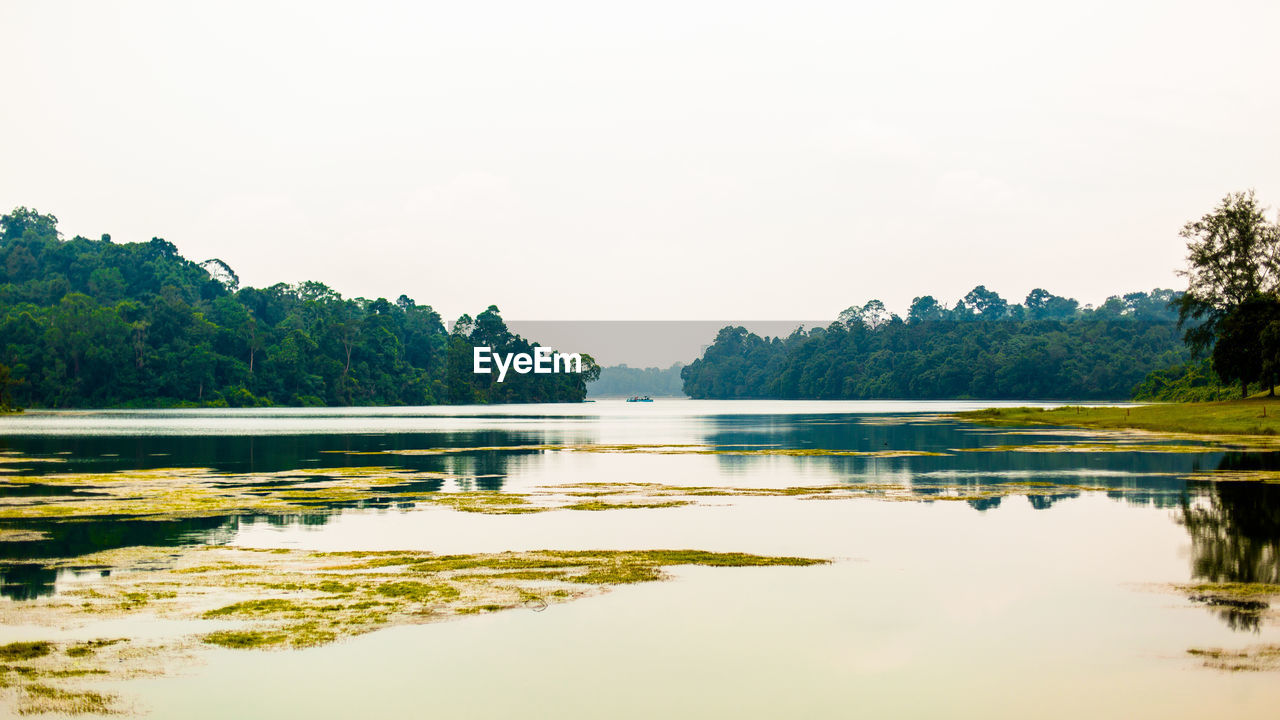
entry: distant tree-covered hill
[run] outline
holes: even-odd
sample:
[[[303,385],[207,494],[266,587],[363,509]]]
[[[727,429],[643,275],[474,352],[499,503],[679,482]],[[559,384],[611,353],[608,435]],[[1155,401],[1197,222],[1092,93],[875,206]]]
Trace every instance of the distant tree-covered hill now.
[[[677,363],[665,369],[655,367],[643,368],[634,368],[624,365],[602,367],[599,378],[587,386],[588,394],[592,397],[626,397],[630,396],[683,397],[683,382],[680,374],[685,364]]]
[[[233,270],[217,259],[198,264],[182,257],[173,244],[158,238],[145,243],[113,243],[109,237],[60,239],[55,217],[21,207],[0,218],[0,403],[31,407],[353,405],[581,401],[598,370],[587,357],[583,374],[509,374],[503,383],[472,372],[472,345],[488,345],[503,353],[531,351],[535,344],[508,331],[495,306],[472,318],[464,315],[448,333],[436,311],[401,294],[397,300],[346,298],[319,282],[242,289]]]
[[[873,399],[878,398],[953,399],[1126,399],[1152,372],[1188,363],[1189,357],[1171,303],[1178,295],[1169,289],[1115,296],[1098,308],[1082,307],[1074,300],[1035,289],[1022,304],[1012,304],[980,285],[949,309],[930,296],[916,298],[906,320],[888,312],[878,300],[847,310],[830,327],[799,330],[786,338],[759,337],[740,327],[724,327],[706,352],[682,371],[684,391],[693,398]],[[1165,386],[1153,380],[1152,393]]]

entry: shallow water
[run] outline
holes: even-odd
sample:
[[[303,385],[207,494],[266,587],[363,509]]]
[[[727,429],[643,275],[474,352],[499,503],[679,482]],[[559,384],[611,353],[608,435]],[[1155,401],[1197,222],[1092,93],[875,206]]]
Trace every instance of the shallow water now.
[[[323,467],[393,467],[450,474],[428,490],[488,489],[516,493],[575,482],[641,482],[688,486],[777,487],[840,484],[907,488],[914,501],[726,497],[678,508],[492,516],[396,501],[394,487],[374,501],[333,504],[302,516],[233,516],[167,521],[106,518],[72,522],[5,520],[0,528],[40,530],[46,539],[1,543],[4,595],[12,602],[55,593],[75,582],[92,582],[99,570],[51,571],[42,561],[124,546],[205,543],[329,550],[413,549],[466,553],[527,549],[689,548],[831,558],[832,565],[800,568],[681,568],[670,582],[625,587],[539,612],[518,610],[430,625],[389,629],[322,648],[285,652],[208,651],[206,662],[182,674],[120,685],[157,717],[390,717],[431,713],[450,717],[675,715],[936,717],[941,716],[1272,717],[1280,695],[1275,673],[1227,673],[1201,667],[1186,649],[1280,643],[1277,627],[1195,604],[1166,585],[1196,581],[1278,581],[1280,485],[1187,481],[1193,471],[1280,466],[1270,452],[958,452],[967,448],[1080,442],[1070,430],[1018,434],[936,418],[936,414],[993,403],[722,402],[660,401],[645,404],[602,401],[585,405],[423,409],[54,413],[4,418],[0,450],[64,463],[6,463],[9,474],[112,473],[148,468],[211,468],[229,476]],[[940,452],[939,456],[873,457],[571,452],[518,446],[662,443],[757,448]],[[933,503],[930,495],[979,490],[1011,482],[1050,483],[1012,495]],[[0,499],[39,497],[39,482],[6,483],[0,474]],[[384,451],[458,448],[447,454],[401,455]]]

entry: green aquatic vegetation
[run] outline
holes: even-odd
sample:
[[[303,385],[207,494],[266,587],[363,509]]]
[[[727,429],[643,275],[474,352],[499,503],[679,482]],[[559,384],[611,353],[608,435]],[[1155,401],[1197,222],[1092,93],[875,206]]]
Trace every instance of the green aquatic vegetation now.
[[[356,591],[356,585],[352,584],[348,584],[332,580],[328,580],[315,585],[314,589],[320,592],[334,594],[348,594]]]
[[[1280,596],[1280,584],[1255,583],[1223,582],[1221,583],[1205,583],[1176,586],[1181,591],[1194,594],[1210,594],[1246,598],[1260,598]]]
[[[523,554],[505,555],[495,556],[474,556],[464,555],[444,556],[417,561],[408,565],[406,569],[411,572],[432,573],[454,570],[519,570],[561,568],[570,568],[587,564],[587,562],[573,562],[555,559],[528,557]]]
[[[69,647],[65,650],[65,654],[70,657],[85,657],[94,654],[97,650],[127,641],[123,638],[116,638],[114,639],[96,639],[77,643]]]
[[[203,566],[192,568],[186,568],[179,570],[175,570],[175,572],[184,573],[232,572],[230,571],[249,570],[254,568],[250,565],[236,564],[226,564]]]
[[[1259,645],[1237,650],[1229,650],[1221,648],[1189,648],[1188,654],[1203,660],[1204,666],[1230,672],[1251,672],[1280,670],[1280,645],[1271,644],[1269,645]]]
[[[304,608],[293,601],[277,598],[266,598],[240,602],[205,612],[202,617],[213,618],[235,615],[257,615],[287,613],[295,613],[300,611]]]
[[[60,457],[44,457],[27,455],[9,451],[0,453],[0,464],[14,464],[67,463],[66,458]]]
[[[13,661],[28,660],[43,657],[50,654],[53,650],[53,644],[45,641],[35,641],[33,642],[15,642],[0,646],[0,661]]]
[[[660,568],[665,566],[694,565],[717,567],[806,566],[828,562],[820,559],[789,557],[772,557],[738,553],[717,553],[694,550],[652,550],[648,551],[633,551],[617,557],[614,562],[591,565],[585,573],[566,577],[568,581],[589,584],[624,584],[653,581],[665,577]],[[572,559],[597,556],[575,551],[567,552],[551,551],[550,555]]]
[[[596,500],[594,501],[580,502],[565,506],[559,509],[579,511],[603,511],[623,509],[652,509],[676,507],[690,504],[690,502],[677,500],[658,502],[632,502],[612,503]]]
[[[1280,597],[1280,583],[1210,582],[1165,586],[1184,595],[1191,601],[1205,606],[1225,620],[1234,628],[1258,630],[1263,623],[1275,623],[1276,615],[1271,609],[1271,602]],[[1201,659],[1206,667],[1228,671],[1280,671],[1280,644],[1254,646],[1234,650],[1221,648],[1191,648],[1186,652]]]
[[[447,506],[456,511],[489,514],[525,514],[543,512],[551,508],[531,505],[526,496],[510,493],[488,492],[461,492],[457,493],[437,493],[420,499],[424,502]]]
[[[256,650],[312,647],[398,625],[434,622],[451,617],[523,608],[535,610],[605,591],[612,586],[667,579],[663,568],[689,564],[716,567],[805,566],[825,560],[686,550],[539,551],[443,555],[414,551],[329,553],[289,550],[283,552],[208,546],[172,548],[124,548],[74,560],[111,570],[90,588],[77,589],[76,603],[57,597],[0,605],[0,624],[54,624],[67,628],[90,626],[105,614],[126,618],[157,618],[191,623],[189,633],[147,646],[136,640],[79,639],[65,643],[15,643],[0,649],[0,654],[27,664],[46,663],[37,670],[0,670],[5,685],[16,694],[39,682],[51,687],[77,679],[119,679],[137,671],[158,672],[183,655],[191,642],[234,650]],[[154,598],[164,594],[165,602],[125,603],[122,598]],[[63,687],[60,691],[79,694],[80,688]]]
[[[120,712],[114,708],[115,695],[86,691],[69,690],[42,684],[33,683],[22,686],[22,691],[25,696],[19,707],[19,714],[37,714],[54,712],[71,715],[94,714],[116,714]]]
[[[97,678],[130,677],[146,673],[135,666],[137,661],[146,655],[144,648],[136,648],[126,656],[116,653],[102,659],[94,655],[100,650],[109,653],[127,639],[98,639],[64,644],[45,641],[10,644],[2,647],[9,653],[5,660],[17,660],[24,664],[0,664],[0,689],[12,699],[12,706],[19,715],[54,713],[65,715],[92,714],[112,714],[120,712],[116,695],[89,691],[66,683]]]
[[[231,649],[250,649],[277,646],[284,643],[288,638],[287,634],[280,632],[254,631],[215,631],[201,636],[201,640],[205,643]]]
[[[513,606],[492,603],[478,605],[465,607],[457,609],[455,612],[460,615],[465,615],[494,612],[510,609]]]
[[[1186,479],[1196,481],[1221,482],[1243,482],[1280,483],[1280,471],[1268,470],[1211,470],[1187,474]]]
[[[49,539],[48,533],[42,531],[0,528],[0,542],[37,542]]]
[[[522,500],[504,501],[490,497],[498,493],[457,494],[457,499],[437,500],[442,493],[431,490],[393,489],[420,480],[460,479],[442,474],[383,467],[356,468],[322,468],[242,475],[221,473],[205,468],[168,468],[98,473],[73,473],[10,477],[10,483],[34,483],[67,488],[67,494],[12,498],[0,508],[0,519],[66,519],[123,517],[162,520],[237,514],[275,515],[304,513],[391,498],[399,502],[451,502],[463,510],[482,511],[508,506],[513,513]],[[91,488],[93,495],[73,493]]]
[[[728,455],[737,456],[777,456],[800,457],[860,457],[891,458],[927,456],[948,456],[949,453],[930,451],[903,450],[861,451],[808,448],[769,448],[748,450],[726,449],[710,450],[700,454]]]
[[[682,550],[654,550],[632,551],[627,553],[627,557],[637,557],[649,562],[664,566],[675,565],[696,565],[716,567],[806,566],[828,564],[830,560],[789,556],[765,556],[735,552],[714,552],[684,549]]]
[[[401,567],[413,572],[428,573],[478,569],[491,570],[557,568],[583,565],[587,562],[576,562],[544,557],[533,557],[523,553],[434,555],[430,553],[410,552],[378,552],[358,553],[328,553],[327,557],[350,558],[357,564],[344,564],[325,566],[325,570],[370,569]]]
[[[302,648],[320,646],[334,642],[338,637],[339,633],[321,628],[317,622],[307,622],[288,626],[286,628],[289,644],[295,648]]]
[[[460,593],[456,587],[444,583],[430,584],[414,581],[399,581],[378,586],[375,591],[379,595],[386,597],[413,602],[425,602],[459,597]]]
[[[477,573],[457,575],[461,580],[499,578],[503,579],[518,580],[563,580],[566,576],[566,571],[562,570],[501,570],[491,573],[481,574]]]
[[[957,452],[1017,452],[1040,453],[1082,453],[1105,452],[1144,453],[1199,453],[1220,452],[1222,448],[1206,445],[1141,444],[1095,443],[1001,445],[973,448],[965,448],[953,449]]]
[[[1049,410],[1028,407],[1010,408],[995,408],[957,413],[953,416],[961,420],[989,425],[1042,425],[1113,429],[1133,429],[1215,436],[1239,436],[1238,442],[1275,448],[1280,447],[1275,436],[1280,434],[1280,417],[1276,417],[1280,406],[1274,399],[1252,398],[1247,400],[1195,403],[1160,403],[1127,408],[1115,407],[1062,407]]]
[[[155,589],[144,592],[126,592],[120,595],[117,599],[121,607],[127,609],[139,608],[148,606],[152,601],[159,600],[167,600],[177,597],[176,591]]]
[[[595,585],[613,585],[655,581],[663,578],[663,573],[657,566],[644,564],[619,563],[593,567],[581,574],[568,576],[565,579],[571,582]]]
[[[1189,600],[1209,606],[1224,609],[1237,617],[1248,617],[1254,624],[1268,611],[1272,600],[1280,597],[1280,585],[1263,583],[1221,582],[1174,586],[1178,590],[1186,594]]]

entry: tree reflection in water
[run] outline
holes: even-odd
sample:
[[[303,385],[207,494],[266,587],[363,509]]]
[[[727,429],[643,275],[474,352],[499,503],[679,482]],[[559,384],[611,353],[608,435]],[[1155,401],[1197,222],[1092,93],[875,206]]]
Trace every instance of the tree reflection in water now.
[[[1192,577],[1196,580],[1211,583],[1280,583],[1280,485],[1258,481],[1202,482],[1191,482],[1183,496],[1180,521],[1188,531],[1192,544]],[[1232,600],[1217,596],[1204,596],[1199,599],[1209,603],[1231,628],[1257,632],[1262,613],[1269,604],[1258,600]],[[1280,454],[1274,453],[1228,454],[1217,468],[1224,471],[1271,470],[1280,469]]]

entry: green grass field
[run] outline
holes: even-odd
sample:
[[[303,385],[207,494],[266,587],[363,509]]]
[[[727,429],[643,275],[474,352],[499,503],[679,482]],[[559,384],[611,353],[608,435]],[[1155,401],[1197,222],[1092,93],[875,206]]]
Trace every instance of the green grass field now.
[[[1280,397],[1254,397],[1246,400],[1194,403],[1161,403],[1128,408],[1073,406],[1047,410],[1026,407],[1012,408],[997,408],[957,413],[956,417],[971,422],[993,425],[1044,425],[1115,429],[1130,428],[1154,431],[1228,435],[1280,435]]]

